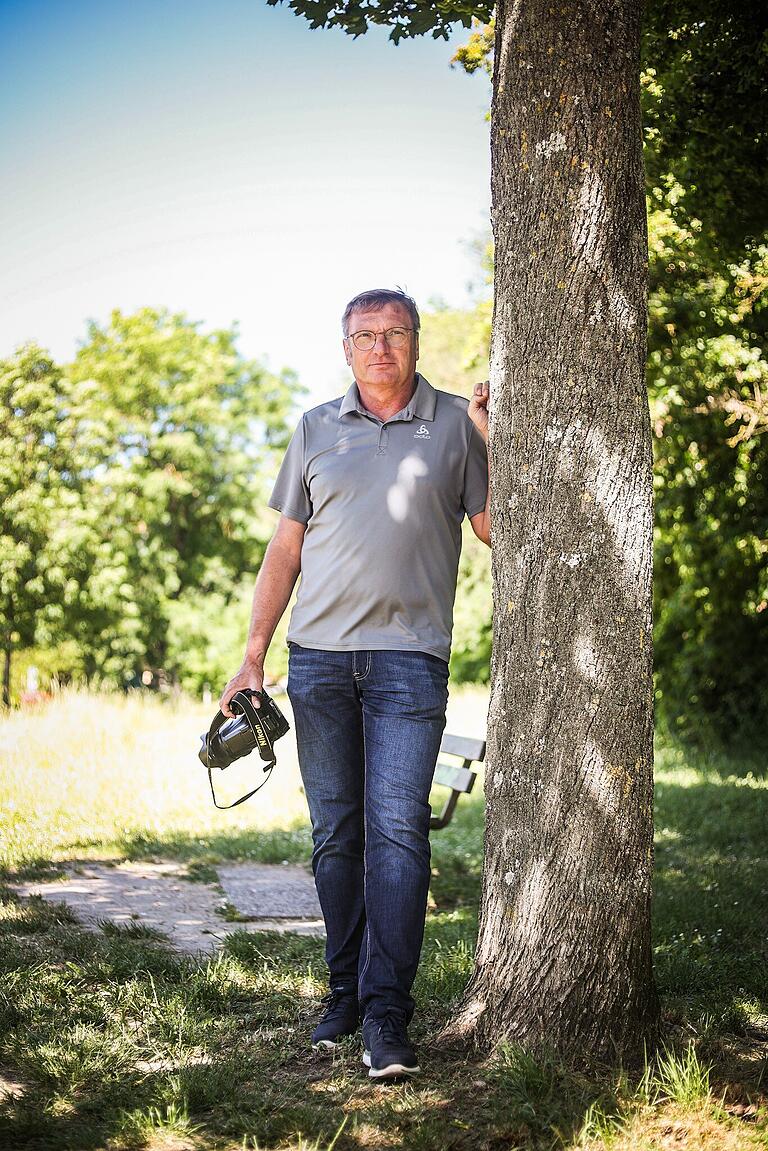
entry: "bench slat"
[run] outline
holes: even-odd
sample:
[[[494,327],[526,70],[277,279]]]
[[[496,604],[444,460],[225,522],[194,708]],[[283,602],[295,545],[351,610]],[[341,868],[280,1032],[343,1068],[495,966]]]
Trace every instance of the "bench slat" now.
[[[484,758],[486,749],[486,741],[479,739],[454,735],[446,732],[442,738],[440,750],[443,753],[458,756],[464,759],[482,762]]]
[[[444,733],[441,742],[440,752],[446,755],[458,757],[463,760],[463,764],[459,765],[437,760],[432,783],[446,787],[451,790],[441,812],[431,816],[430,827],[434,830],[446,827],[452,819],[459,796],[472,790],[477,776],[470,766],[474,762],[483,762],[486,749],[486,741]]]
[[[475,772],[463,767],[456,766],[438,761],[434,773],[433,782],[450,788],[455,791],[465,793],[471,792],[477,777]]]

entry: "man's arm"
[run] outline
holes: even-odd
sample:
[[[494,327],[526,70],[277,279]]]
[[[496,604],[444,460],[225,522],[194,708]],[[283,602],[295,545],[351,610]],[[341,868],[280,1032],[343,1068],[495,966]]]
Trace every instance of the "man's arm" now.
[[[471,525],[476,536],[489,547],[491,547],[490,530],[491,479],[491,460],[489,451],[488,458],[488,490],[485,508],[470,518]]]
[[[468,415],[483,438],[488,450],[489,430],[489,419],[488,408],[490,397],[490,386],[489,381],[474,385],[473,394],[469,401]],[[477,537],[483,541],[487,546],[491,548],[490,527],[491,476],[491,458],[489,450],[487,454],[488,472],[488,484],[485,508],[471,517],[470,522]]]
[[[264,662],[271,639],[289,601],[301,568],[301,551],[306,528],[305,524],[282,515],[267,549],[255,585],[250,623],[245,655],[242,666],[225,688],[219,703],[220,709],[225,716],[231,716],[229,701],[236,691],[246,688],[262,690]]]

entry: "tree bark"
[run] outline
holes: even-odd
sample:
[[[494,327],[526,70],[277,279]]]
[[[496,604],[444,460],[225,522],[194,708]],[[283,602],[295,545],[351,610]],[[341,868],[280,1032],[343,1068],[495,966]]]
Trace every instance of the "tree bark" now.
[[[650,932],[653,788],[652,591],[653,502],[651,428],[645,381],[647,244],[639,90],[640,5],[633,0],[576,0],[563,4],[501,0],[498,4],[492,125],[492,194],[495,249],[495,302],[491,364],[490,447],[494,479],[491,511],[494,623],[486,778],[487,811],[482,902],[475,970],[450,1033],[486,1048],[505,1037],[530,1048],[632,1059],[654,1035],[659,1009],[653,983]]]
[[[4,658],[3,663],[2,692],[2,702],[5,707],[10,707],[11,700],[10,691],[11,674],[12,646],[10,639],[7,639],[3,647]]]

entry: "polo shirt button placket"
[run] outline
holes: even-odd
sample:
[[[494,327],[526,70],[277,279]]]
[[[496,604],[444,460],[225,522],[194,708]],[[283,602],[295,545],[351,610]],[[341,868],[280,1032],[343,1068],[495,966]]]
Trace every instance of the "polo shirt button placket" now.
[[[387,452],[388,438],[388,428],[386,424],[381,424],[380,429],[377,450],[377,455],[386,454]]]

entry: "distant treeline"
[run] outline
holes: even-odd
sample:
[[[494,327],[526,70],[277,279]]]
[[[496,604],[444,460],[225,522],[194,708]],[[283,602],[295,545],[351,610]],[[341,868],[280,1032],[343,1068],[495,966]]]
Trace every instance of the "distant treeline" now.
[[[40,667],[42,687],[50,675],[116,687],[141,681],[142,672],[160,672],[189,690],[230,676],[241,655],[220,650],[234,622],[226,606],[242,595],[242,582],[259,568],[274,513],[263,511],[265,489],[290,432],[290,417],[303,390],[291,372],[275,375],[238,354],[234,330],[204,333],[184,316],[147,308],[127,317],[116,310],[105,327],[93,324],[73,363],[59,367],[42,348],[27,344],[0,365],[0,494],[2,498],[0,588],[5,696],[18,695],[25,662]],[[12,676],[12,653],[26,653]]]

